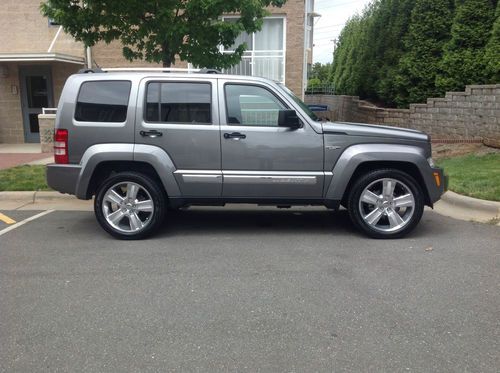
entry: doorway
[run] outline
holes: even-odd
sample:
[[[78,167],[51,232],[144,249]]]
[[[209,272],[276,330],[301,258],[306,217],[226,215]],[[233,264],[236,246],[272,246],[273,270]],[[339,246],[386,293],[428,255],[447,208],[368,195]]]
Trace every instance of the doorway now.
[[[25,138],[25,142],[30,143],[35,143],[40,142],[38,115],[42,113],[42,108],[49,108],[53,107],[53,92],[51,72],[50,66],[19,66],[21,93],[22,113]]]

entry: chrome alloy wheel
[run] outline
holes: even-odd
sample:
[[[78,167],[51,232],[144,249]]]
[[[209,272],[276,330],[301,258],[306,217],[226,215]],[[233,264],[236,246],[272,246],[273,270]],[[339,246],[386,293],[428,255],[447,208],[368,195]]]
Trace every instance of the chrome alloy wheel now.
[[[407,185],[397,179],[389,178],[382,178],[374,181],[367,186],[360,195],[359,204],[359,210],[362,218],[372,229],[385,233],[398,231],[404,228],[410,221],[415,211],[415,199],[413,193]]]
[[[114,185],[107,190],[102,201],[102,212],[108,224],[116,230],[122,233],[136,233],[141,231],[150,224],[154,211],[154,204],[150,194],[145,188],[138,184],[133,182],[121,182]]]

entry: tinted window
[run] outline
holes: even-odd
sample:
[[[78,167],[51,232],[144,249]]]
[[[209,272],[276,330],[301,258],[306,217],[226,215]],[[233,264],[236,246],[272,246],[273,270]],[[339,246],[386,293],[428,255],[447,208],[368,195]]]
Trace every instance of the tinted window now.
[[[278,126],[278,121],[279,111],[286,107],[270,92],[266,89],[261,87],[244,85],[230,85],[226,85],[225,89],[227,110],[227,121],[229,125],[262,126]]]
[[[92,122],[122,122],[126,120],[127,112],[127,108],[131,86],[131,82],[127,81],[96,81],[94,82],[86,82],[82,84],[78,97],[75,113],[75,119],[79,121]]]
[[[206,83],[155,83],[148,83],[146,98],[146,121],[153,122],[180,123],[211,123],[211,85]]]

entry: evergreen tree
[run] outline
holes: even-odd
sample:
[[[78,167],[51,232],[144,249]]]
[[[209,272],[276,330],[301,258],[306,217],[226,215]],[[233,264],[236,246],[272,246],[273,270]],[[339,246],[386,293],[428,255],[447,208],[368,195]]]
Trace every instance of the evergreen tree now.
[[[336,90],[339,94],[344,94],[353,95],[357,94],[357,90],[358,86],[356,82],[357,78],[354,73],[354,62],[359,54],[362,25],[362,18],[357,15],[348,20],[340,35],[334,55],[332,66],[332,72],[331,79],[334,83]]]
[[[500,83],[500,2],[498,2],[496,8],[495,17],[495,21],[493,25],[490,38],[486,46],[484,55],[485,59],[484,63],[487,76],[487,83]]]
[[[378,77],[374,88],[376,92],[377,101],[385,103],[388,106],[396,106],[395,100],[396,92],[395,82],[400,59],[403,53],[403,41],[408,31],[411,13],[414,5],[414,0],[383,0],[381,6],[381,12],[388,14],[383,19],[381,31],[385,32],[380,39],[384,41],[384,46],[380,52],[378,72]]]
[[[440,72],[436,79],[436,85],[441,92],[463,90],[466,84],[483,84],[488,81],[486,69],[485,48],[489,38],[494,19],[494,9],[491,0],[457,0],[457,8],[455,14],[451,31],[451,38],[448,43],[444,46],[444,53],[443,58],[440,64]]]
[[[340,35],[334,55],[332,66],[332,72],[330,80],[333,81],[337,92],[341,94],[366,96],[363,91],[364,83],[370,73],[369,63],[367,56],[370,47],[368,39],[370,24],[372,21],[372,16],[374,5],[373,3],[366,7],[362,15],[356,15],[348,20]]]
[[[395,79],[396,91],[395,102],[401,107],[406,107],[410,103],[424,102],[429,97],[435,97],[441,95],[443,91],[436,88],[435,82],[443,52],[443,46],[450,38],[450,32],[452,16],[452,5],[450,0],[416,0],[412,11],[408,34],[404,41],[405,51],[400,59],[398,73]]]

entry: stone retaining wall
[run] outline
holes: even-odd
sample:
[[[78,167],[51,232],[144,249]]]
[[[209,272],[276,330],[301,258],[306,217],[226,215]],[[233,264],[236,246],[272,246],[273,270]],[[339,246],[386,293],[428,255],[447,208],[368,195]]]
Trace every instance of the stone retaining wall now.
[[[409,109],[390,109],[377,107],[354,96],[326,95],[306,96],[306,103],[328,105],[330,110],[334,110],[338,121],[380,124],[421,130],[431,135],[435,142],[482,142],[491,146],[500,147],[500,84],[494,85],[475,85],[467,86],[464,92],[447,92],[444,98],[429,98],[426,104],[411,104]]]

